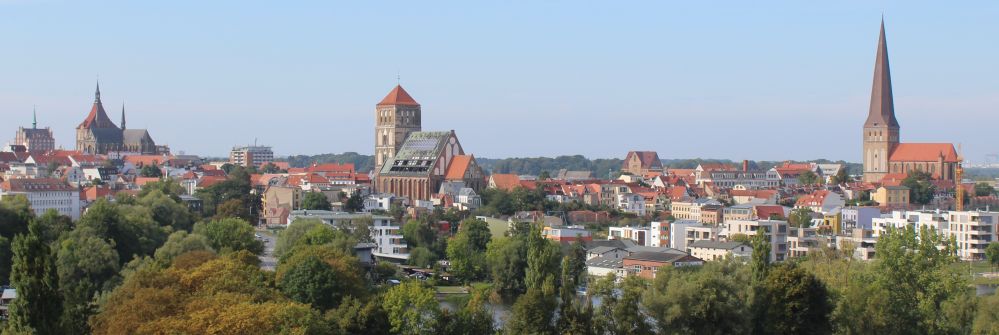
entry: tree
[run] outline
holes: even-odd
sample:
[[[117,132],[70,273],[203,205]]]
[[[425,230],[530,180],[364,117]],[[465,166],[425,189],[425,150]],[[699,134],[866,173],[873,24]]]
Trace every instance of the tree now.
[[[187,231],[191,230],[195,220],[194,215],[191,214],[187,206],[179,200],[179,197],[175,198],[171,195],[164,193],[159,189],[153,189],[137,199],[136,203],[147,208],[151,213],[152,218],[160,227],[170,227],[175,231],[183,230]]]
[[[509,334],[555,334],[554,316],[553,312],[557,307],[558,302],[554,295],[546,294],[540,289],[536,289],[532,288],[518,298],[512,307],[510,316],[506,324],[506,332]]]
[[[547,180],[551,178],[550,173],[547,171],[541,171],[538,175],[537,180],[541,180],[542,181]]]
[[[653,334],[652,329],[641,309],[640,303],[643,295],[646,291],[646,284],[643,278],[635,276],[626,276],[620,285],[615,285],[615,278],[612,274],[598,280],[592,287],[595,295],[601,299],[600,307],[594,312],[594,326],[597,334],[613,334],[617,335],[632,334]]]
[[[272,174],[275,173],[279,173],[282,171],[278,166],[271,162],[269,162],[262,166],[261,172],[266,173]]]
[[[643,304],[651,318],[655,320],[658,333],[667,334],[744,334],[750,332],[747,309],[748,291],[745,284],[748,280],[741,266],[731,261],[710,262],[701,267],[689,267],[679,268],[661,267],[647,292],[642,295]]]
[[[921,205],[929,204],[933,200],[936,187],[931,183],[932,175],[926,172],[920,171],[917,170],[909,173],[907,177],[902,181],[901,185],[910,188],[910,203]]]
[[[804,207],[800,207],[792,210],[789,215],[788,219],[788,223],[793,227],[799,227],[806,228],[812,225],[811,223],[813,212],[810,208]]]
[[[426,268],[431,266],[434,262],[434,257],[432,253],[428,248],[422,247],[417,247],[410,250],[409,259],[408,257],[407,263],[414,266]]]
[[[27,232],[29,223],[34,217],[34,213],[27,198],[23,195],[15,195],[13,196],[4,196],[0,202],[0,235],[9,239],[13,239],[15,235]]]
[[[160,168],[154,165],[145,165],[140,169],[139,173],[141,177],[153,177],[157,178],[162,177],[162,172]]]
[[[451,272],[464,282],[481,279],[486,275],[487,268],[485,251],[490,240],[491,236],[488,226],[484,221],[472,218],[463,221],[460,226],[457,234],[451,238],[447,246],[447,253],[448,259],[451,263]]]
[[[837,172],[831,179],[831,184],[842,184],[851,182],[852,178],[848,174],[846,166],[842,166]]]
[[[34,220],[39,226],[40,236],[45,243],[51,243],[57,241],[62,234],[71,231],[73,225],[71,217],[61,215],[54,209],[50,209]]]
[[[362,301],[348,295],[337,308],[326,313],[326,318],[334,334],[354,334],[358,335],[367,334],[390,334],[390,326],[387,313],[382,306],[381,296],[372,297],[366,301]]]
[[[541,290],[546,295],[554,295],[558,287],[557,279],[559,272],[559,266],[561,258],[561,252],[558,245],[554,242],[544,238],[541,234],[541,225],[535,223],[527,237],[527,268],[525,271],[525,286],[528,290],[533,289]]]
[[[990,264],[994,268],[999,266],[999,242],[991,242],[986,248],[985,252],[986,258]]]
[[[989,296],[981,297],[977,310],[977,314],[974,320],[972,334],[995,334],[999,333],[999,293],[995,293]]]
[[[753,279],[755,283],[760,283],[767,278],[770,265],[771,255],[771,242],[767,236],[767,229],[761,226],[752,239],[752,245],[753,251],[751,257],[751,267]]]
[[[349,212],[360,212],[364,210],[364,200],[361,196],[359,192],[353,192],[347,199],[343,206],[343,210]]]
[[[91,205],[77,223],[77,229],[88,229],[94,234],[110,242],[112,241],[120,263],[123,264],[136,257],[152,255],[156,248],[161,245],[166,238],[166,230],[158,225],[152,218],[151,213],[146,207],[113,204],[101,198]]]
[[[217,257],[207,252],[195,251],[177,257],[169,268],[149,267],[141,269],[103,299],[100,313],[90,320],[91,329],[94,334],[142,334],[161,333],[165,330],[175,333],[194,334],[321,334],[330,332],[317,311],[306,305],[283,298],[275,289],[269,276],[260,270],[255,256],[245,251],[236,252]]]
[[[295,301],[310,304],[315,308],[326,310],[334,307],[338,304],[343,292],[337,284],[339,280],[338,275],[331,266],[323,262],[317,257],[309,257],[292,267],[284,275],[280,285],[283,293]]]
[[[763,318],[755,322],[763,324],[765,334],[829,334],[833,331],[828,319],[832,309],[826,288],[816,277],[794,263],[782,263],[771,270],[762,284],[761,297],[763,313]]]
[[[275,256],[280,257],[287,253],[297,245],[302,237],[311,230],[324,225],[322,221],[318,219],[296,219],[278,234],[274,252]]]
[[[165,243],[155,251],[154,258],[165,266],[169,265],[175,257],[193,251],[207,251],[215,253],[208,238],[199,234],[192,234],[185,231],[176,231],[170,235]]]
[[[980,197],[985,196],[996,195],[996,189],[992,186],[986,183],[977,183],[974,187],[975,192],[975,196],[979,196]]]
[[[524,281],[527,264],[527,249],[525,239],[520,236],[513,236],[511,237],[503,237],[490,241],[487,248],[486,255],[487,264],[491,272],[493,286],[499,294],[505,297],[511,297],[519,295],[527,291]]]
[[[332,209],[332,207],[330,203],[324,194],[320,192],[308,192],[303,196],[301,208],[305,210],[326,210],[328,211]]]
[[[193,233],[205,236],[211,244],[212,248],[223,253],[242,250],[246,250],[258,255],[263,252],[264,246],[262,242],[256,239],[253,227],[243,220],[234,218],[214,220],[207,223],[203,222],[195,224]]]
[[[559,333],[566,334],[595,334],[593,327],[593,308],[589,295],[582,304],[575,294],[586,273],[585,258],[585,251],[578,241],[574,245],[570,255],[563,257],[561,268],[561,274],[560,279],[562,283],[560,290],[560,300],[556,328]],[[583,251],[581,255],[578,250]]]
[[[383,308],[387,312],[390,325],[390,331],[397,334],[425,334],[430,333],[434,326],[434,318],[439,308],[436,300],[434,291],[415,281],[408,281],[391,288],[385,293],[383,301]]]
[[[88,332],[87,319],[97,313],[97,307],[93,302],[95,294],[102,290],[107,290],[117,283],[116,279],[119,269],[119,256],[110,243],[106,241],[87,227],[85,226],[75,230],[59,243],[56,262],[60,291],[62,292],[63,312],[61,319],[62,329],[66,332],[72,334],[83,334]]]
[[[799,183],[806,185],[812,185],[820,183],[820,177],[812,171],[804,171],[799,174],[798,179]]]
[[[20,234],[15,237],[13,243],[13,262],[11,276],[11,284],[18,294],[18,298],[13,300],[9,308],[9,320],[6,326],[6,332],[16,333],[61,334],[58,321],[62,311],[62,298],[59,292],[55,260],[49,249],[48,245],[42,241],[38,225],[32,223],[28,228],[27,234]]]
[[[198,190],[194,195],[203,201],[203,212],[205,216],[216,216],[217,218],[236,217],[244,219],[250,222],[259,222],[259,213],[261,206],[260,196],[252,192],[252,185],[250,179],[250,175],[245,168],[237,166],[228,171],[226,180]]]
[[[968,284],[964,276],[948,265],[955,261],[955,241],[944,239],[934,231],[923,228],[918,232],[911,226],[904,229],[890,228],[880,236],[876,245],[876,261],[861,282],[869,283],[869,287],[858,289],[865,294],[847,300],[849,308],[862,310],[851,315],[867,314],[859,321],[841,318],[842,322],[865,325],[865,331],[889,334],[922,334],[947,332],[949,324],[940,309],[946,302],[964,298],[963,293]]]
[[[363,297],[367,292],[366,280],[362,277],[364,273],[357,259],[343,250],[328,244],[322,245],[309,245],[301,246],[282,260],[278,266],[275,277],[282,291],[291,298],[302,303],[308,303],[319,309],[324,310],[336,307],[345,296]]]

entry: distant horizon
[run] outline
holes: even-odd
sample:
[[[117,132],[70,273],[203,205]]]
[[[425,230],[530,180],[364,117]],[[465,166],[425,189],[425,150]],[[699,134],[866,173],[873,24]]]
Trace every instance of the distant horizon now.
[[[0,1],[0,28],[8,32],[0,62],[12,65],[0,80],[0,103],[7,125],[0,130],[2,143],[12,139],[18,126],[30,127],[33,105],[37,106],[40,127],[52,127],[58,147],[73,149],[74,128],[87,114],[99,73],[104,104],[113,121],[124,104],[130,128],[146,128],[157,143],[171,146],[172,152],[224,158],[232,146],[257,140],[280,156],[354,152],[371,156],[374,148],[374,105],[399,81],[423,107],[423,130],[455,130],[466,152],[481,158],[550,157],[579,154],[591,159],[622,158],[630,150],[656,150],[662,158],[708,156],[731,160],[800,161],[821,159],[861,161],[861,128],[868,111],[878,26],[884,11],[895,101],[903,142],[946,142],[961,145],[968,162],[980,163],[999,150],[994,144],[999,102],[999,45],[984,42],[999,34],[999,3],[983,1],[913,5],[908,2],[809,3],[779,2],[767,7],[756,4],[647,3],[570,5],[566,3],[458,4],[392,3],[392,12],[377,4],[292,4],[198,3],[198,12],[185,5],[110,1],[101,5],[54,1]]]

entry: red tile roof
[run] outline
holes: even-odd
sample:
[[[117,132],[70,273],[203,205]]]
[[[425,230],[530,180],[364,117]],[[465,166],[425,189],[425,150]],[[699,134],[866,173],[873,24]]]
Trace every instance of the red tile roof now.
[[[630,160],[633,155],[637,155],[643,169],[660,168],[662,167],[662,163],[659,159],[657,152],[653,151],[630,151],[627,155],[626,160],[623,164],[627,167],[627,160]]]
[[[492,174],[491,177],[493,184],[495,184],[496,188],[508,191],[512,191],[514,189],[519,186],[520,182],[519,176],[512,174]]]
[[[401,86],[402,85],[397,85],[382,101],[377,104],[379,106],[393,105],[412,106],[420,106]]]
[[[942,155],[945,162],[958,162],[958,156],[952,143],[899,143],[889,156],[889,161],[896,162],[937,162]]]
[[[213,176],[206,175],[202,176],[198,183],[198,187],[208,187],[219,183],[226,180],[226,177],[220,176]]]
[[[821,206],[824,202],[825,198],[831,193],[827,190],[818,190],[808,195],[802,196],[797,200],[796,205],[801,206]]]
[[[325,163],[323,164],[314,164],[304,169],[304,171],[311,172],[347,172],[354,173],[354,163],[339,164],[335,163]],[[275,162],[276,165],[279,162]],[[283,163],[287,164],[286,162]]]
[[[0,162],[21,162],[21,161],[14,152],[0,152]]]
[[[784,207],[777,205],[759,205],[754,207],[758,219],[764,220],[769,219],[773,214],[783,219],[784,215]]]
[[[445,176],[445,180],[462,180],[464,177],[468,169],[472,166],[473,158],[471,155],[457,155],[453,157],[451,162],[447,169]]]
[[[80,195],[80,200],[94,201],[100,198],[106,198],[113,194],[112,190],[105,186],[91,186],[83,189]]]
[[[142,186],[150,182],[156,182],[160,180],[160,178],[156,177],[136,177],[134,183],[138,186]]]

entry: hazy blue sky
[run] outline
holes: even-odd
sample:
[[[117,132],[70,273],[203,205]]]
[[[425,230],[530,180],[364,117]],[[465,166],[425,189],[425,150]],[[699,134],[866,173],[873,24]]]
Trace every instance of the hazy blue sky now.
[[[96,76],[100,74],[103,102],[115,122],[124,100],[130,128],[147,127],[157,142],[188,153],[224,156],[232,145],[258,142],[271,145],[278,155],[353,151],[373,153],[374,105],[395,85],[398,72],[404,87],[423,105],[423,130],[456,130],[467,152],[483,157],[583,154],[589,157],[623,157],[629,149],[657,150],[662,158],[798,159],[825,158],[860,161],[861,130],[868,108],[879,21],[884,8],[896,106],[903,142],[961,142],[970,160],[981,161],[986,153],[999,152],[999,1],[907,1],[667,2],[511,1],[398,2],[184,1],[53,1],[0,0],[0,139],[12,138],[18,125],[30,126],[32,105],[37,103],[40,125],[53,127],[59,145],[73,147],[74,128],[90,109]]]

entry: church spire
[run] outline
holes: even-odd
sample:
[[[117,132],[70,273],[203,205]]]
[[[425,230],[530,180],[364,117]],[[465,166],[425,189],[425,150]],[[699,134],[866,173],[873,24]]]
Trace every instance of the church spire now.
[[[32,129],[37,129],[37,119],[36,106],[33,106],[33,116]]]
[[[95,97],[95,103],[100,103],[100,96],[99,81],[98,81],[96,86]]]
[[[893,99],[891,83],[889,62],[885,34],[884,20],[882,18],[879,37],[871,95],[871,100],[868,119],[865,123],[865,127],[886,126],[898,129],[899,125],[894,113]]]
[[[121,129],[124,130],[126,129],[125,109],[125,106],[124,101],[122,105],[121,116]]]

